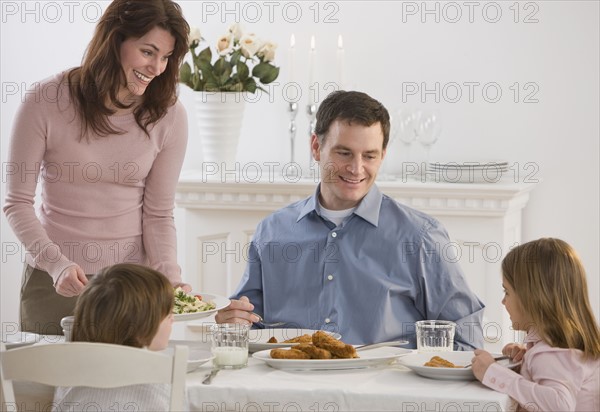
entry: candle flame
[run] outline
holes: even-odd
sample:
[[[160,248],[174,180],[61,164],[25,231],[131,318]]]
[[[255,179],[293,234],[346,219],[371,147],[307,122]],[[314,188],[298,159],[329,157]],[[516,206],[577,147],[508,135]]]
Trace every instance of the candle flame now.
[[[295,47],[295,35],[293,34],[291,34],[290,41],[290,47]]]
[[[315,48],[315,37],[313,34],[311,37],[311,50],[314,50]]]
[[[339,35],[338,36],[338,47],[339,49],[343,49],[343,39],[341,34]]]

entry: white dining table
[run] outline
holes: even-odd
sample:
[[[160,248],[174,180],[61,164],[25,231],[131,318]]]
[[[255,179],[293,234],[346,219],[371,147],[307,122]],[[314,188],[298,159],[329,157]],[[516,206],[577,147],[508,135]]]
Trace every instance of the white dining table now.
[[[208,364],[187,375],[187,388],[190,410],[207,412],[246,411],[401,411],[409,412],[429,411],[514,411],[517,405],[511,398],[504,394],[491,390],[477,381],[438,380],[422,377],[396,362],[389,365],[361,369],[297,371],[275,369],[260,360],[250,358],[246,368],[235,370],[221,370],[208,385],[201,383],[212,368]]]
[[[507,395],[491,390],[475,380],[443,380],[426,378],[418,375],[396,361],[390,364],[357,369],[331,370],[312,370],[300,371],[276,369],[251,356],[246,368],[219,371],[210,384],[202,384],[203,379],[213,370],[210,361],[186,375],[186,388],[190,411],[214,412],[295,411],[329,412],[342,411],[401,411],[405,412],[506,411],[516,411],[517,404]],[[52,388],[31,384],[15,383],[15,390],[20,410],[45,410],[43,406],[52,401]]]

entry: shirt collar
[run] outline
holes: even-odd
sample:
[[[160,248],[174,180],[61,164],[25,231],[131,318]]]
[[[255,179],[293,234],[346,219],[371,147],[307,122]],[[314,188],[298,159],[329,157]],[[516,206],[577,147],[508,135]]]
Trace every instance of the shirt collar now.
[[[376,228],[378,225],[380,209],[382,201],[382,194],[376,184],[373,184],[369,191],[359,203],[354,212],[353,213],[375,226]],[[318,200],[321,184],[319,183],[314,193],[307,201],[301,210],[297,219],[298,221],[314,210],[320,216],[321,212]]]
[[[525,345],[526,343],[527,348],[529,348],[536,344],[537,342],[542,341],[540,337],[534,329],[531,329],[527,334],[524,340]]]

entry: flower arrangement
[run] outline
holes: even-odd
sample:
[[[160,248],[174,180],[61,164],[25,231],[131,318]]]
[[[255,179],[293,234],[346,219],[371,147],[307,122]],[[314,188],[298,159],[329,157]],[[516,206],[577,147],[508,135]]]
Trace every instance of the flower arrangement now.
[[[275,54],[276,44],[268,41],[263,42],[253,33],[243,33],[241,26],[236,23],[231,26],[226,34],[219,38],[216,45],[217,59],[212,64],[213,54],[208,46],[197,54],[196,49],[203,40],[199,28],[192,28],[189,40],[189,47],[192,58],[192,66],[187,61],[180,67],[180,81],[196,91],[205,91],[238,92],[247,91],[253,93],[258,89],[265,91],[261,86],[271,83],[278,77],[280,69],[272,64]]]

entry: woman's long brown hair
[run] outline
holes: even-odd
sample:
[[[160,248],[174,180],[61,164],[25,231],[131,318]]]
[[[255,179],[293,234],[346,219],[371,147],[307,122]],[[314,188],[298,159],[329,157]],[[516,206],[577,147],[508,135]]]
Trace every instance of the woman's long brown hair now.
[[[107,117],[115,113],[111,107],[122,109],[131,107],[118,101],[117,95],[119,90],[128,84],[121,66],[120,55],[121,44],[128,38],[140,38],[156,27],[167,30],[175,39],[175,47],[164,72],[152,80],[145,91],[142,102],[135,108],[134,113],[137,124],[148,136],[148,127],[163,117],[170,106],[175,103],[180,64],[188,50],[189,25],[185,20],[179,5],[170,0],[114,0],[108,7],[98,23],[95,33],[88,47],[81,66],[71,70],[68,74],[68,82],[71,99],[75,106],[82,125],[81,138],[90,137],[90,132],[103,137],[113,134],[120,134],[124,132],[115,129]]]

